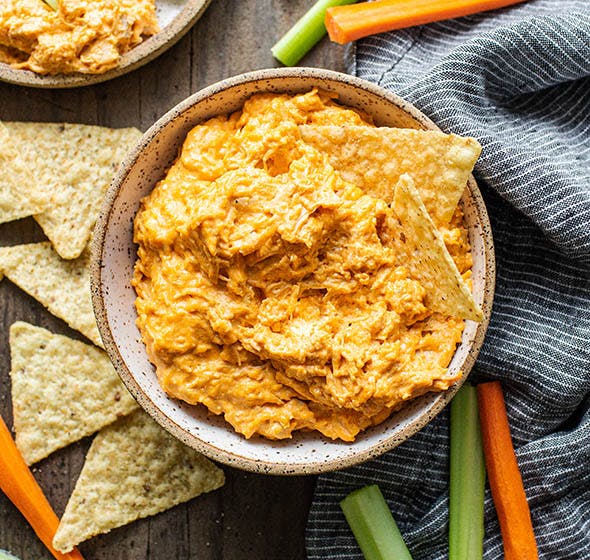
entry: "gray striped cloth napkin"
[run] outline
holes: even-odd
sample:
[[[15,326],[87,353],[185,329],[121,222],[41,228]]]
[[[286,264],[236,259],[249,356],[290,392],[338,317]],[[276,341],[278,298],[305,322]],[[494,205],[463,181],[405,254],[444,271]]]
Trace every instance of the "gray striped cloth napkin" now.
[[[510,422],[542,559],[590,560],[590,0],[538,0],[491,12],[372,37],[359,42],[349,50],[349,72],[381,85],[408,99],[435,121],[443,130],[476,137],[484,147],[475,171],[492,221],[497,257],[497,288],[490,329],[473,373],[473,380],[502,379]],[[308,559],[362,559],[337,503],[352,490],[373,482],[380,485],[415,560],[442,560],[448,557],[448,409],[414,437],[377,460],[340,472],[319,477],[306,531]],[[485,506],[485,560],[503,558],[502,540],[488,489]]]

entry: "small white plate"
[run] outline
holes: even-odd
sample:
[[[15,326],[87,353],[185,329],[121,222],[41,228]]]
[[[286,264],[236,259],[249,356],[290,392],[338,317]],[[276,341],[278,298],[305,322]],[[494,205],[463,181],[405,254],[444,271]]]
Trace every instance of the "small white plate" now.
[[[122,56],[120,65],[105,73],[99,74],[40,75],[30,71],[14,69],[8,64],[0,63],[0,80],[14,84],[38,88],[70,88],[90,85],[102,82],[118,77],[144,65],[154,59],[181,39],[204,12],[211,0],[156,0],[157,14],[160,25],[161,31],[143,42]]]

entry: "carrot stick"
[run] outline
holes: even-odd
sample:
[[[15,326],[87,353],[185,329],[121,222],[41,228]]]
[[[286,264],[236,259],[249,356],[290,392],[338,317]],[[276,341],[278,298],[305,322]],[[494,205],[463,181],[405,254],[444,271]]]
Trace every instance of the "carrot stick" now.
[[[6,425],[0,416],[0,488],[20,511],[30,524],[39,538],[57,560],[85,560],[77,549],[64,555],[53,548],[52,541],[60,522],[18,450]]]
[[[500,381],[482,383],[477,386],[478,401],[485,461],[493,500],[499,520],[504,546],[505,560],[538,560],[538,553],[529,508],[521,476],[512,443],[504,399]]]
[[[522,0],[378,0],[374,2],[364,2],[351,5],[332,7],[326,11],[325,23],[330,39],[341,44],[374,34],[463,16],[500,8],[524,1]]]

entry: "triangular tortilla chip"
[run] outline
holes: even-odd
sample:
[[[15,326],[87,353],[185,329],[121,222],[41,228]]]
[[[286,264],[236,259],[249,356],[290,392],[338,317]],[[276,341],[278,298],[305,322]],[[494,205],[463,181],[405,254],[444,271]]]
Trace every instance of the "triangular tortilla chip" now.
[[[85,540],[131,522],[160,512],[222,486],[224,482],[223,471],[196,451],[186,446],[166,432],[142,411],[138,411],[105,428],[98,434],[89,450],[85,463],[72,495],[67,505],[53,542],[54,548],[65,553]]]
[[[41,242],[0,248],[0,275],[4,274],[14,283],[45,306],[52,314],[64,320],[68,325],[82,333],[97,345],[102,346],[101,338],[95,320],[92,305],[90,287],[89,256],[87,250],[79,259],[69,261],[61,259],[53,249],[50,242]]]
[[[429,308],[448,316],[480,321],[483,316],[468,287],[461,276],[438,231],[429,215],[409,174],[403,174],[395,187],[392,207],[401,222],[404,235],[397,241],[404,264],[409,268],[410,272],[426,289],[426,304]]]
[[[35,185],[30,170],[12,141],[8,129],[0,122],[0,224],[16,220],[41,212],[46,208],[48,201],[43,186]]]
[[[47,210],[34,216],[57,251],[65,259],[77,258],[86,246],[97,218],[103,197],[119,165],[129,150],[141,136],[141,132],[133,128],[117,129],[75,124],[5,122],[11,137],[18,150],[28,147],[25,160],[33,176],[36,185],[43,189],[51,199]]]
[[[16,322],[10,328],[12,402],[17,446],[28,465],[32,464],[48,456],[53,452],[97,431],[121,417],[137,409],[138,405],[123,385],[104,351],[83,343],[24,322]]]
[[[403,173],[410,174],[426,208],[437,226],[449,222],[465,188],[470,174],[482,148],[475,139],[440,132],[397,128],[358,126],[329,126],[301,125],[300,130],[303,141],[328,154],[329,162],[345,180],[359,187],[366,193],[390,202],[393,195],[391,188]]]

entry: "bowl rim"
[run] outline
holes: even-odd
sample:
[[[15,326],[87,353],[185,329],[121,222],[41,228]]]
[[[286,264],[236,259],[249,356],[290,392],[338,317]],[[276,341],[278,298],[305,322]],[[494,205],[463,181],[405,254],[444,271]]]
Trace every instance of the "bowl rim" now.
[[[477,325],[467,354],[461,368],[464,374],[453,386],[443,392],[433,393],[433,402],[416,418],[393,434],[365,450],[335,459],[318,461],[281,463],[249,458],[202,440],[198,436],[191,434],[160,409],[140,387],[121,355],[110,326],[102,288],[103,250],[110,217],[121,187],[143,151],[166,125],[206,98],[230,88],[252,82],[279,80],[285,78],[307,78],[341,83],[361,89],[384,99],[407,113],[427,129],[441,131],[438,126],[410,103],[392,92],[360,78],[330,70],[315,68],[298,67],[256,70],[231,77],[212,84],[196,92],[168,111],[151,126],[123,161],[105,196],[95,228],[91,246],[91,260],[90,264],[92,301],[99,330],[106,350],[117,372],[128,389],[147,413],[176,438],[205,455],[224,464],[257,473],[288,475],[315,474],[347,468],[376,457],[400,444],[420,430],[442,411],[466,380],[479,353],[490,320],[495,286],[495,256],[491,226],[482,195],[473,176],[468,179],[468,187],[481,227],[484,266],[485,270],[482,303],[483,319]]]
[[[42,89],[57,89],[90,86],[113,79],[128,73],[150,62],[179,41],[190,29],[202,15],[212,0],[186,0],[185,5],[175,17],[159,32],[143,41],[122,56],[118,66],[101,74],[85,74],[81,73],[49,75],[41,75],[29,70],[12,68],[9,64],[0,62],[0,80],[10,84]]]

